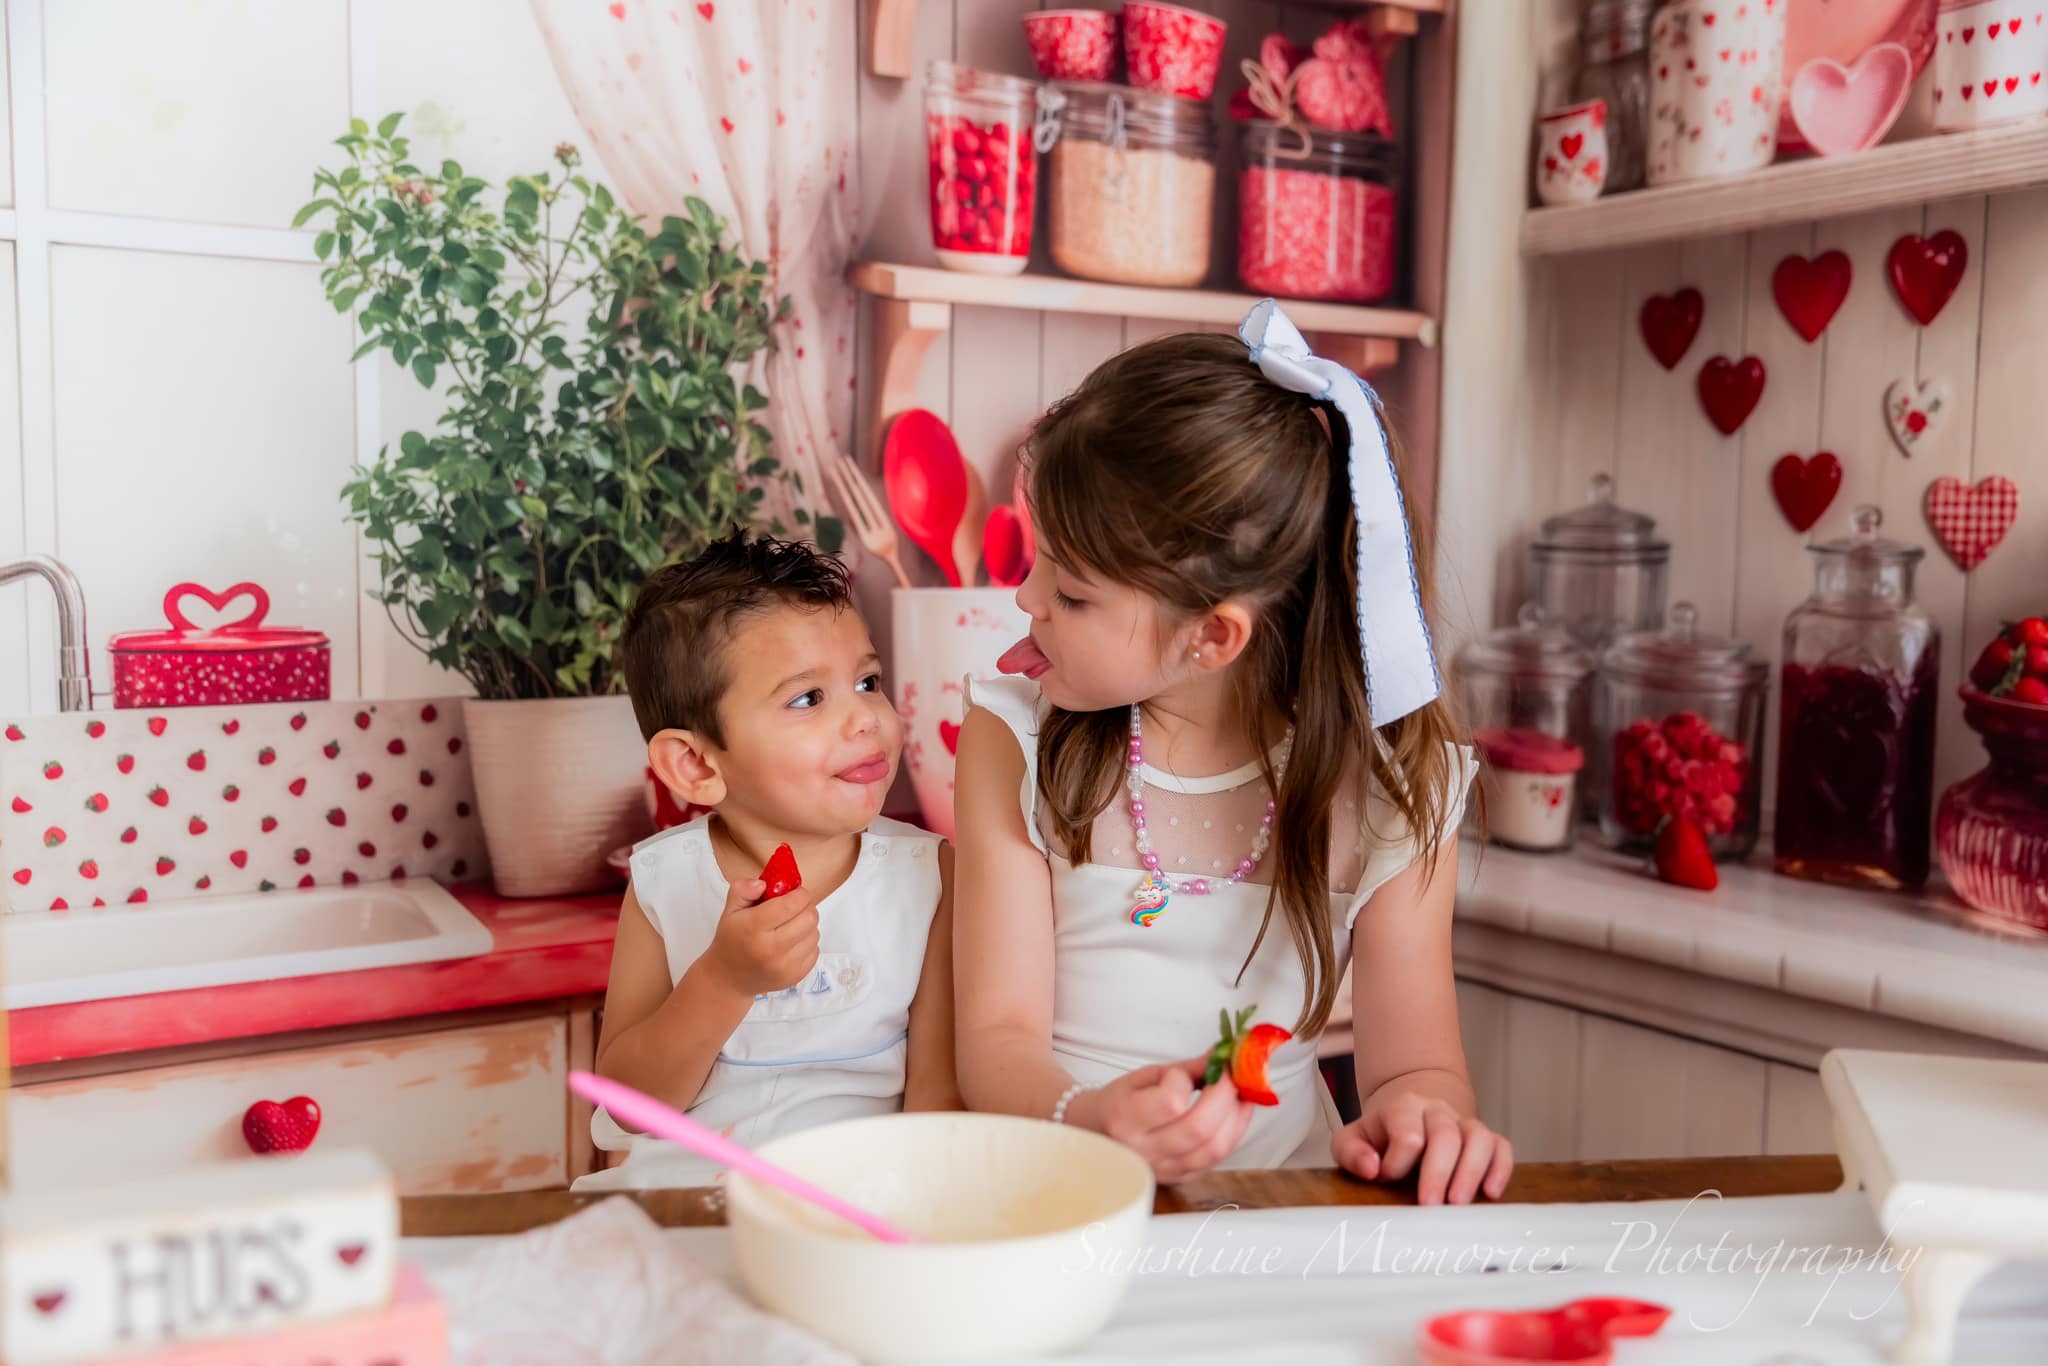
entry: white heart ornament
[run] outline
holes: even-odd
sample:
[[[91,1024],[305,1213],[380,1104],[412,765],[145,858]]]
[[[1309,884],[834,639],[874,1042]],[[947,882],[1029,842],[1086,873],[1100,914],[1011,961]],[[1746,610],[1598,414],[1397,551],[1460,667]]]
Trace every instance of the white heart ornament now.
[[[1885,392],[1885,417],[1891,437],[1903,455],[1911,457],[1920,445],[1930,443],[1949,407],[1950,391],[1948,384],[1939,378],[1915,382],[1905,377],[1891,381]]]

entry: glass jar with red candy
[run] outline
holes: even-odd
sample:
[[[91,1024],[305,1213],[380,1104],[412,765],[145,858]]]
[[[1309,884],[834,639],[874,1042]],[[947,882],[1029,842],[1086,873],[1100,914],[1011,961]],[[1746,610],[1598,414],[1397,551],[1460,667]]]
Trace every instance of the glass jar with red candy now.
[[[1037,162],[1034,144],[1038,83],[1024,79],[935,60],[929,67],[925,95],[932,234],[940,262],[948,268],[987,274],[1021,273],[1029,259],[1037,184]]]
[[[2048,705],[1996,696],[1967,685],[1961,689],[1966,723],[1980,735],[1990,761],[1988,767],[1949,788],[1942,796],[1935,822],[1935,846],[1941,867],[1956,896],[1971,909],[2005,927],[2048,934]]]
[[[1611,846],[1647,850],[1667,820],[1684,817],[1697,825],[1716,858],[1742,858],[1754,847],[1759,829],[1760,745],[1768,671],[1743,642],[1699,634],[1694,605],[1683,601],[1672,606],[1664,629],[1625,634],[1603,654],[1595,681],[1595,782],[1600,795],[1601,838]]]
[[[1371,302],[1391,293],[1395,279],[1398,213],[1395,144],[1369,134],[1300,130],[1270,122],[1248,121],[1242,127],[1239,185],[1238,277],[1246,290],[1289,298]]]
[[[1938,627],[1913,598],[1914,574],[1924,550],[1880,537],[1881,513],[1873,506],[1855,508],[1850,536],[1809,546],[1817,572],[1813,594],[1790,614],[1784,626],[1774,845],[1775,869],[1788,876],[1889,890],[1919,888],[1928,874],[1939,645]]]

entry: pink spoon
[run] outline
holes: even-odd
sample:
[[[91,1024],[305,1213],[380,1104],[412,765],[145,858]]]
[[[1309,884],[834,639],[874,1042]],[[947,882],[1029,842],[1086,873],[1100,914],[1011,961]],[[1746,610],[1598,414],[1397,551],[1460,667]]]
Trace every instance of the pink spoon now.
[[[963,583],[952,546],[968,500],[966,469],[957,442],[945,423],[929,410],[909,409],[894,419],[885,439],[883,457],[885,490],[892,512],[908,536],[936,563],[950,586],[958,587]]]
[[[983,553],[991,584],[1003,587],[1014,587],[1021,583],[1028,572],[1029,566],[1025,551],[1023,526],[1015,510],[1007,505],[998,505],[989,512],[983,535],[984,548]]]
[[[827,1211],[885,1242],[901,1244],[919,1241],[913,1236],[882,1219],[849,1204],[777,1166],[637,1089],[577,1069],[568,1073],[568,1084],[573,1091],[602,1108],[618,1121],[691,1150],[730,1169]]]

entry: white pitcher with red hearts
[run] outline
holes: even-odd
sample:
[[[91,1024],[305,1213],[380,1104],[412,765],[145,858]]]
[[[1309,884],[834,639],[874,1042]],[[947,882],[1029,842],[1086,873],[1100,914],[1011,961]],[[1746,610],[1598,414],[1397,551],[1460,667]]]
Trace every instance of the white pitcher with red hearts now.
[[[1016,589],[1002,588],[898,588],[892,595],[892,675],[898,710],[904,721],[903,767],[909,774],[927,828],[950,838],[954,831],[953,808],[955,761],[960,727],[964,718],[963,678],[991,679],[998,676],[997,661],[1030,627],[1029,617],[1016,605]]]
[[[1657,185],[1746,172],[1768,165],[1774,159],[1784,84],[1782,77],[1788,0],[1672,0],[1653,16],[1650,37],[1649,183]]]

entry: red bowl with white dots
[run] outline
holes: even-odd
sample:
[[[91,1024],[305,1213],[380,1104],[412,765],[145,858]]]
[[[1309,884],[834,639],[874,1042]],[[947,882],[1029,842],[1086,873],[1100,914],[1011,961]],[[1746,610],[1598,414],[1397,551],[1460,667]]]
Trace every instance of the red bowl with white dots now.
[[[331,694],[331,650],[328,636],[317,630],[262,625],[271,605],[267,592],[257,584],[243,581],[218,594],[191,582],[178,584],[167,592],[163,606],[169,628],[118,634],[110,640],[116,708],[146,708],[326,700]],[[243,615],[211,625],[195,625],[186,613],[187,599],[196,599],[225,617],[226,610],[245,599],[250,606]]]
[[[1121,10],[1128,83],[1135,87],[1206,101],[1214,92],[1224,50],[1227,23],[1207,14],[1157,0],[1130,0]]]
[[[1050,80],[1107,82],[1115,72],[1117,17],[1108,11],[1089,9],[1059,9],[1033,12],[1022,16],[1022,28],[1035,65],[1043,78]]]

